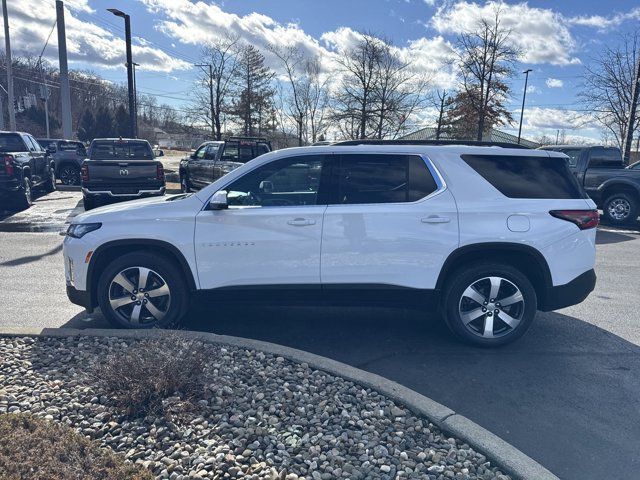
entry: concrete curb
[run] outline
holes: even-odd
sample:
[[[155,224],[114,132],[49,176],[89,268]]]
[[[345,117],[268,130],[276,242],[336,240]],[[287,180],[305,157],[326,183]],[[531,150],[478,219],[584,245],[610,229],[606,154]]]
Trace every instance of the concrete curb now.
[[[374,389],[417,414],[425,417],[442,430],[460,439],[478,451],[486,455],[492,462],[514,478],[525,480],[560,480],[554,474],[513,446],[482,427],[445,406],[402,385],[382,377],[321,356],[288,347],[262,341],[195,331],[179,331],[178,333],[186,338],[202,340],[206,342],[262,351],[300,363],[305,363],[314,368],[344,378],[360,385]],[[160,338],[167,333],[161,330],[120,330],[98,329],[48,328],[43,329],[15,328],[5,328],[0,332],[0,336],[33,336],[56,337],[81,336],[130,338],[140,339]]]

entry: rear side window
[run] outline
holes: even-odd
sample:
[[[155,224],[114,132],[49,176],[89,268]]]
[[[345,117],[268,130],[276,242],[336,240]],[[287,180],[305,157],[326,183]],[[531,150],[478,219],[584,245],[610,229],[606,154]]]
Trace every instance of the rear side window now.
[[[595,147],[590,151],[589,164],[589,168],[623,168],[622,156],[620,150],[616,148]]]
[[[507,156],[475,155],[462,155],[462,159],[486,180],[504,195],[510,198],[553,199],[574,199],[585,198],[585,195],[565,162],[562,158],[546,157]]]
[[[355,154],[341,156],[337,174],[338,182],[338,204],[368,204],[414,202],[423,198],[437,190],[437,185],[434,179],[422,158],[418,156],[404,155],[374,155]]]
[[[19,134],[9,133],[0,134],[0,150],[7,152],[20,152],[29,151]]]

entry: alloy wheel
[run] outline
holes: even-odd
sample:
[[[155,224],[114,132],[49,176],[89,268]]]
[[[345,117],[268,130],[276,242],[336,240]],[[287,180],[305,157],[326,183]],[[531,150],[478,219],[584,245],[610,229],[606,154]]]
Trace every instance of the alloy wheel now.
[[[505,278],[493,276],[479,279],[467,287],[464,291],[459,302],[459,314],[463,324],[468,331],[477,336],[485,338],[497,338],[507,335],[517,328],[523,318],[525,311],[525,306],[523,294],[515,284]]]
[[[25,198],[25,202],[27,205],[31,205],[33,200],[32,193],[31,183],[29,178],[25,178],[23,184],[23,193]]]
[[[616,198],[609,203],[607,207],[607,211],[610,217],[618,221],[625,220],[629,215],[631,210],[631,206],[628,200],[621,198]]]
[[[60,174],[60,179],[64,185],[77,185],[80,183],[79,174],[78,170],[70,166],[66,166],[61,169]]]
[[[122,321],[135,326],[146,325],[161,321],[168,313],[171,302],[171,292],[167,283],[160,274],[153,270],[145,267],[135,266],[121,271],[112,279],[109,289],[109,303],[114,313],[119,316]]]

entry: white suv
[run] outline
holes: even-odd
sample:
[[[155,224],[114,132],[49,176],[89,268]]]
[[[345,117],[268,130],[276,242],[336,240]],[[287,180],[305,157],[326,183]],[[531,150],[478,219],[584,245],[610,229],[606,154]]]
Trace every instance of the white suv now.
[[[538,309],[548,311],[581,302],[594,288],[595,237],[599,214],[567,168],[565,156],[560,153],[491,146],[376,144],[310,147],[281,150],[257,157],[197,193],[141,200],[100,208],[76,217],[66,233],[64,252],[68,297],[89,310],[99,306],[107,319],[118,326],[132,328],[169,327],[181,321],[194,294],[226,299],[241,290],[243,299],[264,297],[275,301],[304,297],[334,301],[345,300],[420,302],[426,310],[440,310],[452,331],[466,341],[485,346],[503,345],[521,336],[529,327]]]

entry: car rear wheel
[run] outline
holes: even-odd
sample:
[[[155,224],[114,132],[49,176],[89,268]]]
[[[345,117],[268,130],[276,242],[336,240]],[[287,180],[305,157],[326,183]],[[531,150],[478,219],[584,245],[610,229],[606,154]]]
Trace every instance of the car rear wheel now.
[[[610,224],[617,225],[625,225],[633,222],[638,218],[639,212],[639,207],[637,199],[628,193],[620,192],[610,196],[605,200],[603,208],[604,217]]]
[[[59,171],[59,178],[64,185],[80,185],[80,172],[79,168],[73,165],[63,165]]]
[[[495,347],[507,344],[521,337],[529,329],[537,310],[537,299],[535,290],[529,280],[518,270],[506,264],[494,263],[477,263],[456,271],[445,289],[444,308],[445,321],[453,333],[465,342],[484,347]]]
[[[104,271],[100,277],[98,285],[98,302],[104,315],[113,325],[123,328],[169,328],[177,325],[186,311],[188,303],[188,291],[181,272],[171,261],[158,256],[140,252],[134,252],[115,259]]]
[[[26,209],[33,205],[33,195],[32,184],[30,178],[26,177],[23,178],[22,187],[18,193],[17,202],[16,206],[20,209]]]

